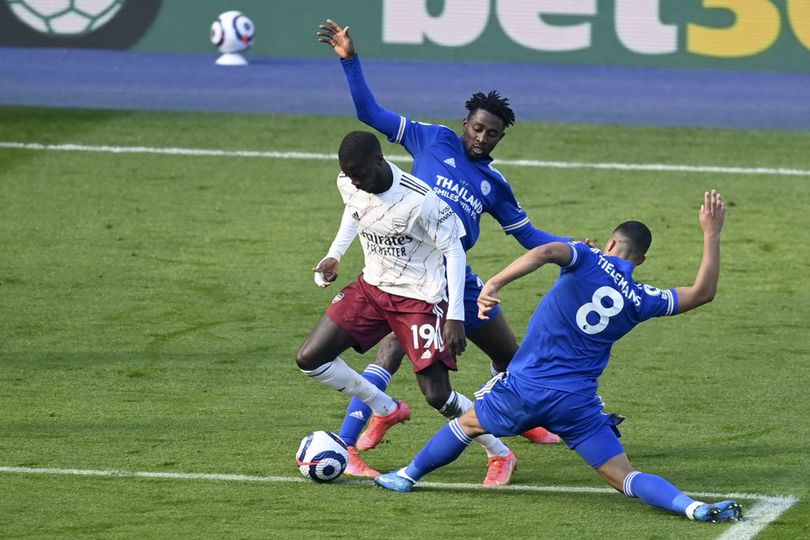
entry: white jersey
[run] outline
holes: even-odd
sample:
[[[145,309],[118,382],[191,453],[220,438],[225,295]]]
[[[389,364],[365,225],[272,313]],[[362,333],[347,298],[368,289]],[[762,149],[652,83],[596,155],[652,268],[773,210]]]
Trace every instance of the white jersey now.
[[[363,276],[367,282],[388,293],[421,300],[434,304],[446,299],[446,285],[444,255],[466,234],[462,222],[445,202],[437,196],[427,184],[389,162],[393,175],[392,187],[381,194],[369,193],[356,188],[343,172],[338,176],[337,184],[345,205],[342,228],[353,223],[361,242],[365,258]],[[342,251],[335,253],[330,249],[331,254],[339,259]]]

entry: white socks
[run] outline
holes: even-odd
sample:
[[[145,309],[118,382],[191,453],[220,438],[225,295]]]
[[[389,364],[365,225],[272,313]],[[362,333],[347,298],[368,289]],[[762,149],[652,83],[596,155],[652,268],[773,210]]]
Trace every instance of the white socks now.
[[[368,405],[375,414],[384,416],[396,411],[397,403],[389,396],[380,390],[345,363],[339,356],[335,360],[326,363],[312,371],[302,370],[306,375],[342,393],[356,397]]]
[[[453,390],[445,405],[438,411],[451,420],[460,416],[474,406],[473,403],[465,396]],[[484,447],[489,457],[497,456],[504,457],[508,455],[510,451],[502,441],[490,434],[485,434],[472,439]]]
[[[686,508],[684,512],[687,518],[693,521],[695,520],[694,513],[697,508],[705,503],[698,501],[694,501]]]
[[[397,404],[389,395],[379,389],[346,364],[341,358],[337,358],[311,371],[301,370],[308,376],[342,393],[356,397],[368,405],[375,414],[382,416],[388,415],[396,410]],[[446,403],[439,411],[449,419],[457,418],[473,407],[473,403],[465,396],[453,390]],[[486,434],[475,438],[474,441],[482,445],[489,456],[508,456],[509,450],[505,444],[491,434]]]

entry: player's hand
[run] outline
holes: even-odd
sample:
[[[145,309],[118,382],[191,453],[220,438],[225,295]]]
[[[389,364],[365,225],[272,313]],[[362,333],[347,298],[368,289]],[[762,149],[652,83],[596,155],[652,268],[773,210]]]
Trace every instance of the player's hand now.
[[[493,284],[488,281],[484,286],[477,300],[478,310],[478,315],[479,319],[488,320],[489,318],[488,314],[500,303],[500,299],[497,296],[498,289]]]
[[[349,59],[356,55],[352,40],[348,33],[349,27],[342,27],[331,19],[327,19],[325,23],[320,25],[317,34],[319,42],[325,43],[331,46],[335,52],[343,59]]]
[[[445,321],[443,333],[443,340],[444,344],[441,349],[443,351],[449,349],[451,353],[459,357],[466,348],[466,339],[463,321],[449,319]]]
[[[725,214],[725,206],[721,194],[714,189],[710,192],[705,192],[704,197],[704,201],[700,208],[699,217],[700,223],[705,235],[709,236],[718,235],[721,231],[723,226]]]
[[[329,286],[337,279],[338,275],[337,273],[339,265],[339,261],[331,257],[327,257],[322,259],[313,270],[315,274],[315,281],[320,287],[324,288]]]
[[[595,248],[601,250],[602,248],[597,242],[592,239],[588,237],[587,237],[583,239],[574,239],[576,240],[587,245],[587,246],[591,248]]]

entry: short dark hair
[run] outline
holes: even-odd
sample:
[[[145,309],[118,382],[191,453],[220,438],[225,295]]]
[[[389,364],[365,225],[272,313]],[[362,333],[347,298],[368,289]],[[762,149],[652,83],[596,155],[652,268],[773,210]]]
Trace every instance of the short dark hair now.
[[[370,162],[379,155],[382,155],[382,149],[379,141],[376,136],[371,133],[363,131],[352,131],[346,135],[342,141],[338,151],[338,156],[340,164],[366,164]]]
[[[643,256],[647,253],[652,241],[652,234],[650,230],[644,223],[637,221],[627,221],[617,226],[613,233],[620,235],[628,241],[631,252],[637,256]]]
[[[466,101],[465,105],[469,115],[480,109],[489,112],[503,121],[505,128],[515,124],[515,115],[509,104],[509,99],[500,96],[498,90],[493,90],[486,94],[479,92],[474,94]]]

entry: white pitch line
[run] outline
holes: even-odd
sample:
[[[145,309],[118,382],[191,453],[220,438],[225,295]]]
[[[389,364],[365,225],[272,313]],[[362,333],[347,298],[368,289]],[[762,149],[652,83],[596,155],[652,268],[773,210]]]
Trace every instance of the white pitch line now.
[[[309,481],[301,477],[261,476],[230,474],[153,472],[118,470],[99,470],[0,466],[0,473],[88,476],[126,478],[179,479],[224,481],[304,483]],[[798,498],[790,496],[780,497],[746,493],[722,493],[701,492],[692,494],[693,496],[717,499],[740,499],[757,501],[753,507],[745,509],[745,517],[744,521],[733,524],[717,540],[751,540],[760,532],[797,502]],[[456,489],[471,490],[561,493],[609,494],[616,493],[613,489],[569,486],[538,486],[513,484],[496,488],[485,488],[479,484],[465,483],[450,483],[420,482],[418,486],[435,489]],[[370,480],[341,480],[341,484],[369,484]]]
[[[0,142],[0,148],[41,151],[91,152],[123,154],[155,154],[181,156],[233,157],[254,158],[316,160],[324,160],[337,161],[337,155],[325,153],[234,150],[181,148],[169,147],[123,146],[64,144],[52,144],[9,142]],[[625,171],[656,171],[705,174],[761,175],[810,176],[810,169],[758,167],[734,167],[722,166],[642,163],[582,162],[550,161],[518,159],[520,160],[497,160],[496,165],[537,168],[618,170]],[[412,162],[411,156],[389,155],[388,159],[397,162]]]
[[[98,470],[76,469],[50,468],[10,467],[0,467],[0,473],[39,474],[85,476],[118,477],[128,477],[162,479],[194,479],[224,481],[269,482],[308,482],[304,478],[268,476],[264,477],[258,476],[231,474],[188,473],[154,472],[144,472],[121,470]]]
[[[745,520],[736,524],[716,539],[718,540],[748,540],[753,538],[797,502],[799,498],[791,497],[762,497],[755,505],[750,508],[744,509]]]

